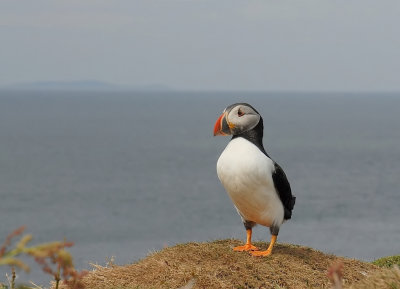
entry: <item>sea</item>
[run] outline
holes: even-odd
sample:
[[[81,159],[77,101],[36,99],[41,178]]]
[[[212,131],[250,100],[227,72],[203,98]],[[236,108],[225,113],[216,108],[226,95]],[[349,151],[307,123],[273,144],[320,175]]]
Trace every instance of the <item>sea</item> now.
[[[26,226],[26,233],[34,235],[30,245],[67,240],[75,243],[69,250],[78,269],[91,269],[93,264],[105,266],[111,259],[117,264],[133,263],[151,253],[182,242],[202,242],[230,238],[245,239],[245,230],[237,213],[216,175],[217,159],[229,141],[229,137],[213,137],[213,125],[225,107],[236,102],[246,102],[257,108],[264,120],[264,145],[269,155],[284,168],[297,199],[292,219],[281,226],[278,242],[309,246],[327,253],[369,261],[400,252],[400,93],[338,93],[242,92],[127,91],[0,91],[0,245],[7,235],[20,226]],[[47,286],[51,278],[29,259],[23,258],[33,268],[29,274],[17,270],[18,282],[30,282]],[[258,225],[253,233],[254,239],[269,242],[269,229]],[[2,266],[0,270],[0,282],[7,283],[8,267]]]

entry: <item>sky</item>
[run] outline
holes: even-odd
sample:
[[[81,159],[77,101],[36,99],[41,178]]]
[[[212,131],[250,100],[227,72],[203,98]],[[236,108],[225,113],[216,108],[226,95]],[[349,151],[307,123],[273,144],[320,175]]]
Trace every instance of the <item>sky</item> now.
[[[242,0],[129,0],[125,1],[117,0],[1,0],[0,8],[0,86],[41,81],[67,81],[96,80],[123,86],[165,85],[174,89],[191,90],[305,91],[400,91],[400,1],[396,0]]]

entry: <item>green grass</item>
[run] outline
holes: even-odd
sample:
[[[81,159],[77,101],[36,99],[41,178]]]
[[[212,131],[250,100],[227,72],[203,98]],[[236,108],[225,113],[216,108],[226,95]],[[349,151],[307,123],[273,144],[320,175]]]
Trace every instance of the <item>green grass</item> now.
[[[390,256],[381,258],[374,261],[372,263],[377,266],[385,268],[389,268],[394,266],[395,265],[399,266],[400,268],[400,255],[395,255],[397,256]]]

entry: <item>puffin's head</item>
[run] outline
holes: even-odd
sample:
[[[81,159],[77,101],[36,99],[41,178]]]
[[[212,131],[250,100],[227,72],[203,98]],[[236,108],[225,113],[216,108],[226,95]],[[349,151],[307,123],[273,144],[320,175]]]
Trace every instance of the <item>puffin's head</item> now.
[[[258,124],[261,118],[260,114],[250,105],[246,103],[236,103],[229,106],[225,109],[221,115],[217,120],[214,127],[214,136],[219,135],[237,135],[252,129]]]

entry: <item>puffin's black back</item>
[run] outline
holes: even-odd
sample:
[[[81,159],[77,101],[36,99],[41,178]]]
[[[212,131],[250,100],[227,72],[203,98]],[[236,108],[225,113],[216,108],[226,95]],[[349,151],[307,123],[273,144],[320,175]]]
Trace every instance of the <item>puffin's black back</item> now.
[[[292,213],[295,203],[296,198],[292,194],[290,185],[287,179],[286,175],[281,167],[273,160],[275,169],[272,176],[276,190],[284,207],[284,219],[286,220],[291,219]],[[249,130],[237,135],[235,135],[231,138],[234,139],[240,137],[245,138],[259,148],[267,157],[271,159],[265,150],[262,142],[263,136],[263,120],[260,116],[260,121],[253,129]]]

